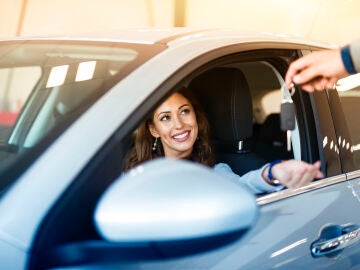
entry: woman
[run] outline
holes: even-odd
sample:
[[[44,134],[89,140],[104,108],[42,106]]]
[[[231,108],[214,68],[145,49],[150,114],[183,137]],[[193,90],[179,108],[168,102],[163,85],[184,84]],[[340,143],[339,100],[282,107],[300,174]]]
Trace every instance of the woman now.
[[[221,163],[215,164],[215,157],[209,142],[209,125],[204,113],[199,105],[188,90],[184,88],[179,92],[174,93],[155,110],[152,116],[139,127],[135,135],[134,145],[130,150],[125,161],[125,169],[127,170],[145,161],[160,157],[179,159],[187,159],[211,167],[217,172],[230,178],[245,184],[252,189],[253,193],[259,193],[270,192],[282,189],[285,186],[289,188],[297,188],[306,185],[315,178],[322,178],[319,161],[312,164],[296,160],[278,161],[268,164],[257,170],[252,171],[246,174],[241,177],[233,172],[227,164]]]

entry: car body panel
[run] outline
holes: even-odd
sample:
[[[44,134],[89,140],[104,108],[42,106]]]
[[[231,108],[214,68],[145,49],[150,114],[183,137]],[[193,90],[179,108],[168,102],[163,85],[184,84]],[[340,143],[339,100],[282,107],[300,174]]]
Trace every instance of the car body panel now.
[[[26,269],[27,262],[28,258],[28,254],[27,253],[24,249],[20,248],[21,244],[16,242],[13,238],[9,240],[9,236],[8,235],[0,234],[1,239],[0,244],[0,249],[1,251],[0,256],[2,267],[9,269]]]
[[[337,204],[345,208],[351,208],[356,205],[355,198],[349,195],[348,183],[346,181],[341,184],[327,187],[316,191],[262,206],[260,210],[259,218],[256,224],[242,239],[217,250],[185,258],[171,259],[166,262],[133,262],[133,266],[143,267],[151,269],[179,267],[185,269],[191,269],[194,264],[199,269],[274,269],[302,269],[306,268],[317,269],[337,269],[341,266],[350,269],[360,262],[356,260],[354,262],[349,259],[360,251],[359,245],[354,245],[332,258],[325,257],[315,258],[311,257],[310,247],[312,242],[318,239],[320,230],[326,225],[333,224],[345,224],[355,222],[359,224],[360,220],[343,211],[333,211]],[[320,204],[313,204],[314,200]]]
[[[115,42],[122,42],[146,44],[162,43],[168,45],[169,47],[180,46],[186,43],[194,43],[203,41],[222,42],[229,43],[225,40],[233,40],[234,42],[241,43],[249,41],[254,42],[269,42],[273,41],[297,44],[302,44],[317,47],[326,47],[330,48],[335,46],[330,44],[282,33],[270,32],[248,31],[244,30],[223,28],[224,29],[214,28],[205,29],[201,28],[195,28],[179,27],[177,28],[166,28],[122,29],[102,32],[77,34],[62,36],[33,36],[13,38],[12,40],[71,40]]]

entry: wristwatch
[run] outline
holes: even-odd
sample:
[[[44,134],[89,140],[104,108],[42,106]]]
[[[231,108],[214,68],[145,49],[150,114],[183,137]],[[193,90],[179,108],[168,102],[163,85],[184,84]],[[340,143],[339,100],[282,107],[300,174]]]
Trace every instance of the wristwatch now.
[[[269,181],[270,184],[275,185],[279,185],[281,184],[279,180],[275,179],[274,178],[272,172],[272,168],[277,164],[282,162],[282,160],[277,160],[270,162],[268,170],[268,174],[267,177]]]

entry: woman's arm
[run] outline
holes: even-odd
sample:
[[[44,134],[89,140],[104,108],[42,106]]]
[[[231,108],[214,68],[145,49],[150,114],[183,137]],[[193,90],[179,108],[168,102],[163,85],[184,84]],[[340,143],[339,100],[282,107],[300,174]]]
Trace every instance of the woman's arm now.
[[[272,166],[272,174],[273,178],[279,181],[279,184],[274,185],[272,179],[268,179],[269,173],[269,163],[260,168],[249,172],[242,176],[237,175],[231,170],[230,166],[224,163],[219,163],[214,166],[214,170],[217,172],[243,184],[250,188],[255,194],[267,193],[277,191],[283,189],[284,187],[291,188],[298,188],[306,185],[311,182],[315,178],[322,178],[323,174],[320,170],[321,163],[318,161],[313,164],[310,164],[303,161],[295,160],[286,160],[288,161],[283,161]]]

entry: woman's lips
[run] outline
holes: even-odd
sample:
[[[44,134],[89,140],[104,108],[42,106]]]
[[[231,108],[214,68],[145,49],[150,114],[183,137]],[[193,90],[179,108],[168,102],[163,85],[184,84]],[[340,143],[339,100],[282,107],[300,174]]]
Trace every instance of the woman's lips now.
[[[172,136],[172,139],[176,141],[177,142],[182,142],[186,141],[189,137],[190,135],[190,131],[183,131],[185,132],[178,133]]]

